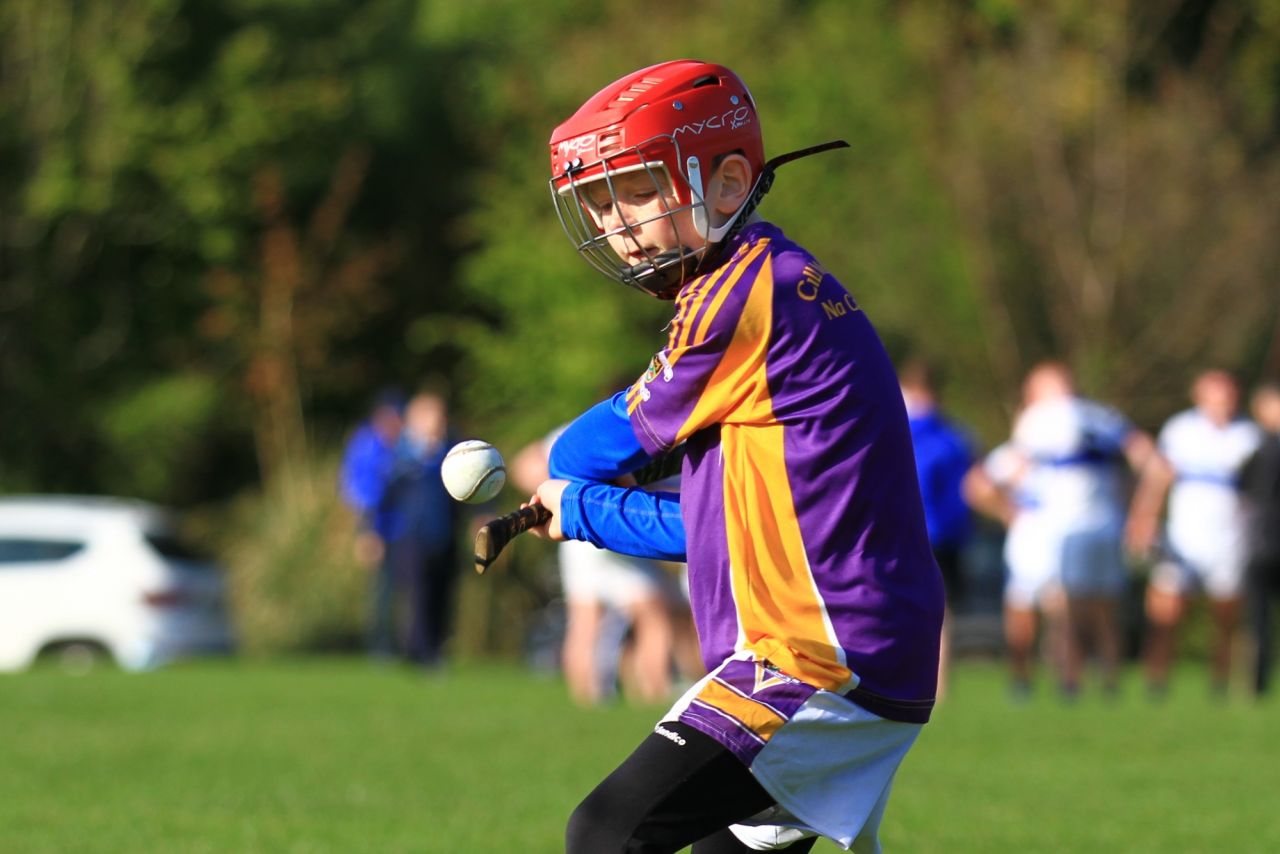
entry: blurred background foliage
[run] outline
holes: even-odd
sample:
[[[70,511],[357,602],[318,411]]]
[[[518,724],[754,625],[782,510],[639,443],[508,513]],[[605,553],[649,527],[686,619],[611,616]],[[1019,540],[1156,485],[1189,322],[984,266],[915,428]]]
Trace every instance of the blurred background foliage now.
[[[946,364],[949,406],[989,444],[1006,430],[1022,372],[1039,358],[1061,356],[1080,370],[1084,392],[1118,405],[1151,430],[1183,404],[1189,375],[1210,363],[1236,370],[1247,383],[1280,369],[1280,0],[1044,0],[926,0],[652,3],[490,0],[131,0],[87,5],[68,0],[4,0],[0,23],[0,490],[123,493],[193,510],[234,569],[243,626],[255,650],[332,645],[357,631],[362,585],[333,488],[333,456],[379,386],[448,379],[458,428],[514,452],[641,370],[662,339],[666,308],[596,277],[565,243],[547,197],[545,142],[552,128],[604,83],[643,65],[684,55],[713,59],[738,70],[758,98],[770,155],[843,136],[854,148],[789,166],[763,208],[843,280],[877,324],[895,357],[917,352]],[[494,616],[528,606],[529,590],[497,582],[463,589],[464,649],[510,649],[522,623]]]

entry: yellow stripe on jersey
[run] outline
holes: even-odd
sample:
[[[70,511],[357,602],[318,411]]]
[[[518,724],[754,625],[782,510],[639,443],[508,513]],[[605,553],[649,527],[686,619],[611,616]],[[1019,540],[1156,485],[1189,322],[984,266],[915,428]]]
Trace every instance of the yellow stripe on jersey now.
[[[677,325],[673,327],[669,336],[668,366],[674,366],[683,352],[691,346],[696,346],[704,341],[710,321],[721,308],[730,293],[748,267],[768,246],[769,240],[760,240],[748,253],[737,256],[727,265],[729,272],[717,271],[694,284],[685,295],[677,312]],[[643,379],[632,386],[626,397],[628,415],[633,415],[645,397],[639,393],[644,384]],[[690,341],[690,332],[704,301],[714,290],[715,296],[710,307],[698,327],[698,333]],[[724,278],[718,289],[711,286],[712,279]],[[687,435],[677,440],[677,444],[685,439]],[[678,334],[680,341],[675,342]]]
[[[765,742],[787,721],[769,707],[745,696],[713,678],[709,680],[696,696],[696,700],[726,713],[738,720]]]
[[[741,279],[743,274],[760,255],[768,249],[770,241],[766,239],[759,241],[750,251],[743,256],[727,281],[720,287],[711,304],[698,324],[697,332],[689,345],[695,347],[699,345],[705,340],[709,326],[722,307],[733,288]],[[757,276],[757,280],[767,277],[771,280],[771,259],[766,259],[764,267]]]
[[[843,659],[809,566],[785,466],[783,425],[745,427],[725,424],[721,433],[725,503],[725,526],[737,617],[744,648],[789,674],[822,689],[837,690],[847,685],[852,676]]]
[[[809,567],[785,464],[784,427],[776,421],[767,381],[766,355],[770,341],[774,287],[771,259],[766,259],[747,299],[733,337],[693,412],[679,431],[678,442],[712,422],[721,422],[721,452],[724,470],[725,519],[733,588],[741,637],[758,660],[768,660],[783,671],[829,691],[844,686],[853,675],[845,665]]]
[[[720,268],[696,280],[685,294],[669,337],[668,348],[672,352],[689,345],[689,333],[707,295],[713,288],[713,282],[725,279],[734,274],[735,269],[740,270],[744,252],[748,244],[742,244],[735,252]]]
[[[680,304],[669,334],[667,347],[669,351],[674,351],[687,343],[688,331],[692,325],[692,321],[711,287],[712,280],[717,277],[719,271],[704,276],[693,282]]]
[[[627,396],[627,411],[629,416],[633,414],[643,399],[639,392],[643,384],[643,379],[639,379],[630,389]]]
[[[731,269],[724,281],[717,287],[707,287],[693,297],[697,302],[687,317],[681,344],[669,353],[670,364],[674,365],[683,353],[691,347],[695,347],[704,342],[709,324],[719,311],[727,298],[752,263],[769,245],[769,240],[761,240],[747,253],[740,258],[730,262]],[[697,325],[697,334],[689,336],[704,301],[714,292],[711,303],[701,320]]]
[[[731,339],[695,406],[679,431],[675,440],[677,444],[704,427],[723,420],[758,423],[773,420],[772,409],[764,370],[765,360],[771,333],[773,287],[771,258],[766,258],[748,296]],[[708,311],[708,318],[721,307],[714,303]],[[725,295],[734,282],[728,282],[720,295]]]

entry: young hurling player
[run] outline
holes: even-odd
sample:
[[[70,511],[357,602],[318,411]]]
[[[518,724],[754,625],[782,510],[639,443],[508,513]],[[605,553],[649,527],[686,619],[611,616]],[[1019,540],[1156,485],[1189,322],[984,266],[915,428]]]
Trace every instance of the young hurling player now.
[[[695,854],[771,849],[808,852],[818,833],[861,852],[878,850],[877,832],[896,770],[929,716],[935,697],[943,589],[927,536],[904,406],[892,366],[869,320],[851,295],[809,253],[752,212],[771,183],[773,167],[815,149],[765,162],[757,107],[741,79],[722,66],[684,59],[643,69],[603,88],[552,134],[552,195],[570,238],[591,264],[617,281],[675,304],[667,342],[635,385],[592,408],[572,423],[551,451],[551,475],[534,497],[554,513],[542,536],[577,539],[626,553],[688,561],[692,605],[708,676],[689,690],[630,757],[587,797],[568,822],[568,852],[674,852],[693,842]],[[681,496],[621,488],[609,482],[684,443]]]

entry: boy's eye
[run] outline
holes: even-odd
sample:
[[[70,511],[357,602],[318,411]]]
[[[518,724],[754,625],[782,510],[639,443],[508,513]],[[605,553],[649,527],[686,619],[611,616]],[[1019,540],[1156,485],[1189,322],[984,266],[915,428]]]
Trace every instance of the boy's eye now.
[[[609,192],[597,189],[589,189],[584,194],[587,203],[597,210],[602,209],[611,204],[612,198]]]

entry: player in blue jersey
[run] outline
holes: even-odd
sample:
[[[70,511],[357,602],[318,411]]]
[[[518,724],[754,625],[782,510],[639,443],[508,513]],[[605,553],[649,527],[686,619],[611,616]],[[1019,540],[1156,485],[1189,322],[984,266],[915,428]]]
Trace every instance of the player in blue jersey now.
[[[819,834],[857,851],[878,851],[878,830],[897,768],[927,720],[935,698],[943,589],[927,536],[903,399],[889,358],[857,301],[814,257],[753,213],[779,164],[822,147],[765,162],[756,105],[742,81],[722,66],[685,59],[640,70],[604,88],[553,133],[551,197],[575,246],[602,274],[675,305],[667,340],[638,381],[573,421],[551,451],[551,479],[536,494],[554,514],[543,535],[579,539],[626,553],[688,561],[691,602],[708,675],[685,694],[634,753],[575,809],[567,834],[568,852],[674,852],[692,843],[697,854],[773,849],[807,852]],[[614,479],[679,446],[685,449],[680,496],[614,486]]]
[[[946,591],[947,613],[943,627],[939,673],[939,696],[945,694],[950,655],[951,616],[963,596],[962,556],[972,534],[971,512],[962,492],[962,484],[974,458],[970,437],[942,412],[939,400],[939,384],[937,370],[927,362],[917,359],[905,363],[899,371],[900,384],[907,409],[930,542],[936,560],[942,572]]]

